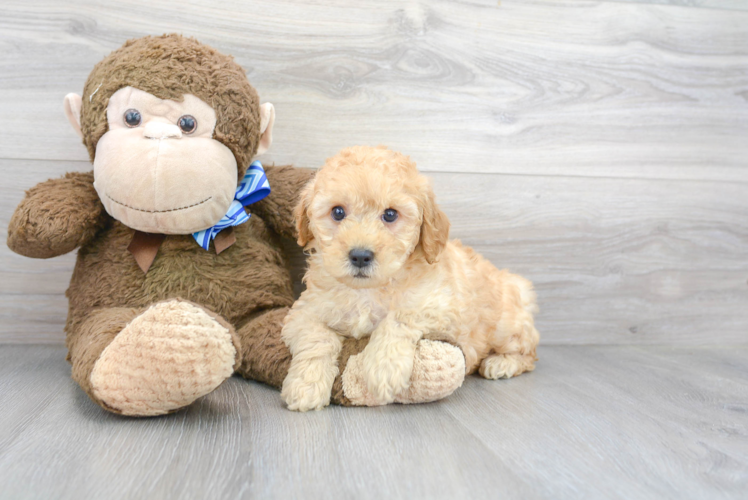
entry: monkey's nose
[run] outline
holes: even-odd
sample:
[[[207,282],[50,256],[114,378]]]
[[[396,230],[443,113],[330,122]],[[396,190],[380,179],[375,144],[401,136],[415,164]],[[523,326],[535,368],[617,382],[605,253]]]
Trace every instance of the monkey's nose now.
[[[373,260],[374,256],[374,252],[370,250],[361,248],[353,248],[349,253],[349,259],[352,265],[359,268],[363,268],[369,266]]]
[[[173,138],[178,139],[182,137],[182,132],[176,125],[160,122],[155,122],[151,121],[145,125],[143,132],[144,138],[155,139],[162,139]]]

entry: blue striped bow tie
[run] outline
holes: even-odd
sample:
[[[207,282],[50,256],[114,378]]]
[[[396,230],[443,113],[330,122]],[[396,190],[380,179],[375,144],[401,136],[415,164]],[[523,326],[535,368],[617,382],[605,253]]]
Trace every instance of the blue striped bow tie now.
[[[259,161],[254,161],[251,165],[237,188],[235,196],[225,216],[215,225],[207,229],[194,233],[193,236],[199,245],[206,250],[210,248],[210,243],[221,230],[247,222],[250,216],[245,212],[244,207],[261,200],[268,196],[271,190],[263,168]]]

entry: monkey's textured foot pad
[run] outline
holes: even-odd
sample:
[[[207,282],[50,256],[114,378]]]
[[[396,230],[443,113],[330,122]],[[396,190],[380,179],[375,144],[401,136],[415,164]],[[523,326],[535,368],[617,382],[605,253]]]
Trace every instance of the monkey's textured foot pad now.
[[[463,384],[465,373],[465,361],[463,353],[459,348],[444,342],[428,340],[418,341],[409,387],[395,397],[395,402],[407,404],[432,402],[447,397]],[[368,391],[363,372],[362,362],[360,354],[350,357],[342,377],[342,382],[344,395],[354,406],[377,406],[382,404]]]
[[[188,302],[173,300],[154,305],[130,322],[104,350],[95,365],[90,378],[94,396],[113,410],[130,416],[153,416],[167,413],[188,405],[198,398],[211,392],[233,373],[236,354],[230,331],[202,309]]]

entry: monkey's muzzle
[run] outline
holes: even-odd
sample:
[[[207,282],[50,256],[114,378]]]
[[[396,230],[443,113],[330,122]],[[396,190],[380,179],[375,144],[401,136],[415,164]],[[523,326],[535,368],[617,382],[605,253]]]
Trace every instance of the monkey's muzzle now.
[[[208,228],[220,221],[232,202],[237,185],[237,165],[234,155],[226,146],[210,138],[189,137],[185,138],[169,133],[171,125],[165,125],[157,130],[127,129],[110,130],[98,141],[94,166],[95,187],[107,213],[127,226],[144,232],[170,234],[190,234]]]

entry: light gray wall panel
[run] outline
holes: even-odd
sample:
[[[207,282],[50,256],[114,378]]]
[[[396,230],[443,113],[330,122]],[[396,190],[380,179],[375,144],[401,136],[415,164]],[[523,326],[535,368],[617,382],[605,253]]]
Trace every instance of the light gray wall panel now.
[[[544,343],[643,343],[704,344],[748,342],[748,217],[748,183],[521,175],[431,173],[437,198],[452,222],[452,236],[477,249],[499,267],[506,267],[533,280],[538,288],[541,311],[539,326]],[[22,258],[4,247],[0,247],[0,280],[4,287],[0,339],[14,342],[35,340],[60,341],[66,303],[63,295],[72,269],[72,255],[45,261]],[[0,160],[0,169],[26,171],[23,181],[29,186],[47,176],[34,168],[44,162]],[[5,188],[0,203],[0,222],[3,228],[23,191],[15,187]],[[288,241],[297,282],[303,272],[304,257],[293,242]],[[86,167],[85,163],[61,163],[56,169]]]

